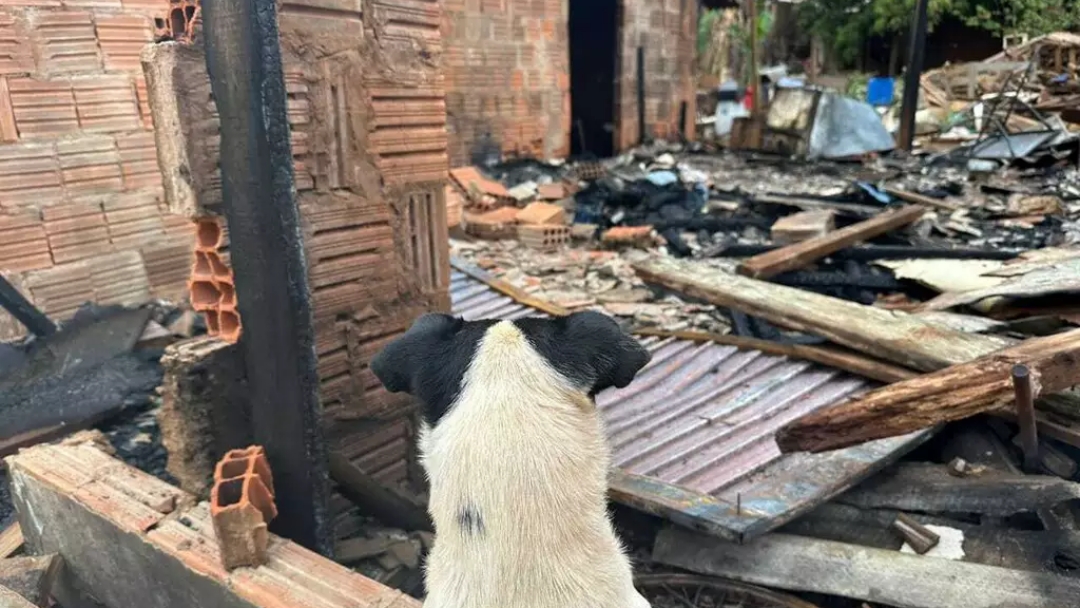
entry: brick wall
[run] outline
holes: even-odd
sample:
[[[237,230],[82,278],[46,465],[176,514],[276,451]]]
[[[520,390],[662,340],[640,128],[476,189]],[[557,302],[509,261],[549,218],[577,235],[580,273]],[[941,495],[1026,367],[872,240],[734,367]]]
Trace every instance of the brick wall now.
[[[446,43],[447,121],[450,137],[450,159],[453,166],[470,164],[470,151],[489,133],[505,154],[523,152],[542,157],[561,157],[569,153],[571,126],[568,30],[568,0],[446,0],[443,32]],[[619,0],[621,21],[615,113],[617,148],[621,150],[635,145],[639,139],[637,104],[637,46],[645,46],[646,100],[646,124],[652,137],[674,138],[678,134],[680,101],[688,102],[685,132],[692,136],[695,111],[694,67],[697,14],[697,0]]]
[[[623,12],[618,63],[619,78],[616,106],[618,148],[623,149],[633,146],[639,141],[637,79],[637,47],[644,46],[645,95],[645,119],[648,136],[674,139],[679,131],[680,102],[687,102],[685,133],[692,137],[696,108],[696,96],[694,76],[697,14],[697,2],[693,0],[621,0]]]
[[[568,155],[570,129],[568,11],[566,0],[445,0],[443,26],[446,49],[445,63],[447,124],[450,134],[450,159],[453,166],[467,165],[473,145],[487,134],[507,153],[521,152],[543,157],[558,157]]]
[[[51,317],[64,321],[84,302],[140,304],[152,296],[178,300],[184,294],[192,241],[190,222],[166,212],[145,85],[139,62],[139,51],[153,36],[154,19],[167,11],[166,0],[0,0],[0,271]],[[9,339],[26,333],[18,323],[0,310],[0,339]]]
[[[439,1],[426,0],[284,0],[279,6],[279,23],[298,202],[302,222],[315,327],[321,405],[330,445],[383,482],[402,482],[408,478],[412,427],[410,398],[386,393],[367,365],[382,346],[402,333],[417,316],[429,310],[449,310],[449,253],[444,193],[448,163]],[[161,168],[167,177],[166,197],[173,210],[192,216],[221,214],[220,179],[207,170],[200,179],[184,167],[217,167],[220,133],[200,39],[197,34],[192,44],[161,43],[144,55],[155,113],[170,130],[159,130]]]

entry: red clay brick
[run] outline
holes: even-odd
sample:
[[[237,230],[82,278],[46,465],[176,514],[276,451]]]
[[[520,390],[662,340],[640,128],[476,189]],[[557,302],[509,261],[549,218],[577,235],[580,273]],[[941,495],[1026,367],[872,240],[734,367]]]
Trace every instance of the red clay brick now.
[[[63,194],[59,161],[54,144],[26,143],[0,146],[0,208],[9,209],[21,206],[35,206],[59,200]]]
[[[233,344],[237,343],[242,333],[242,323],[239,313],[235,310],[223,309],[219,310],[219,338]]]
[[[66,72],[97,72],[101,70],[102,64],[91,13],[83,11],[37,12],[30,21],[32,25],[31,36],[36,45],[40,71],[49,73]]]
[[[120,168],[120,157],[113,138],[105,136],[89,136],[70,140],[61,140],[57,142],[57,150],[60,163],[63,183],[68,195],[72,197],[119,192],[124,188]]]
[[[84,303],[93,301],[95,297],[91,275],[88,265],[84,262],[74,262],[26,273],[24,284],[30,292],[35,303],[46,315],[59,320],[66,320]]]
[[[141,132],[118,136],[117,141],[125,189],[132,190],[152,187],[158,190],[162,189],[162,179],[158,163],[156,143],[153,132]]]
[[[193,279],[190,283],[189,287],[190,291],[190,300],[193,309],[199,312],[216,311],[221,297],[221,294],[214,282],[209,280]]]
[[[39,212],[19,212],[11,214],[0,214],[0,271],[14,273],[51,267],[52,261],[44,228]]]
[[[168,235],[159,241],[143,247],[141,251],[149,280],[152,297],[165,299],[176,302],[182,300],[188,292],[188,280],[193,261],[192,238],[189,234]]]
[[[652,239],[653,230],[652,226],[625,226],[612,228],[602,234],[601,240],[606,243],[611,244],[623,244],[638,245],[651,243]]]
[[[115,305],[135,306],[143,304],[150,299],[149,279],[141,256],[138,251],[123,251],[87,258],[86,263],[90,270],[96,302],[105,305],[117,304]]]
[[[111,243],[117,250],[142,248],[151,245],[162,238],[165,233],[162,215],[159,208],[159,197],[153,193],[135,192],[121,194],[105,200],[103,206]]]
[[[97,35],[104,58],[104,62],[106,70],[124,71],[141,73],[140,54],[144,45],[152,41],[152,20],[149,16],[136,14],[120,14],[110,15],[98,14],[96,18]]]
[[[515,233],[515,226],[517,221],[518,209],[511,207],[504,207],[482,214],[465,213],[466,231],[480,238],[496,239],[511,238]]]
[[[135,77],[136,94],[141,120],[145,129],[153,129],[153,119],[149,99],[145,75],[140,74]]]
[[[216,218],[208,217],[206,218],[201,218],[195,221],[196,229],[196,249],[203,251],[216,251],[224,244],[224,233],[221,221]]]
[[[461,167],[450,171],[451,176],[464,192],[470,194],[474,191],[500,198],[505,198],[509,197],[507,189],[501,184],[485,177],[474,167]]]
[[[560,206],[548,203],[540,202],[529,203],[524,209],[519,211],[516,218],[518,223],[523,224],[531,224],[558,225],[565,224],[567,220],[565,210]]]
[[[536,249],[547,250],[556,249],[570,242],[571,238],[571,230],[570,226],[534,225],[518,225],[517,230],[518,238],[522,244]]]
[[[252,446],[246,449],[229,451],[217,464],[214,474],[214,484],[211,491],[210,510],[215,532],[220,544],[223,565],[227,570],[244,566],[254,567],[265,563],[268,540],[267,524],[277,515],[272,476],[262,446]]]
[[[31,72],[34,68],[32,47],[28,36],[12,14],[7,12],[0,12],[0,74],[14,74]]]
[[[21,138],[54,137],[77,131],[79,126],[75,105],[75,97],[69,80],[42,80],[31,78],[12,78],[7,81],[16,124]]]
[[[133,80],[127,76],[99,76],[92,79],[74,80],[72,84],[80,127],[84,130],[102,132],[127,131],[139,129],[142,124]]]
[[[14,111],[11,100],[7,78],[0,77],[0,141],[10,143],[18,140],[18,130],[15,121]]]
[[[61,205],[47,207],[42,210],[44,223],[54,263],[59,264],[81,260],[112,251],[102,206],[98,203],[70,203]]]

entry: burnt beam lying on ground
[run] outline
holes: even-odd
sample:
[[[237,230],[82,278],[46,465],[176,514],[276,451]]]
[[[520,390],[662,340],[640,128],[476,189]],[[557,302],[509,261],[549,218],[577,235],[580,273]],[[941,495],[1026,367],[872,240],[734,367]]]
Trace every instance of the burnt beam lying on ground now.
[[[1051,336],[1031,339],[1012,347],[981,358],[875,390],[857,399],[810,414],[784,427],[777,435],[777,442],[783,451],[822,451],[845,447],[876,439],[901,435],[941,423],[960,419],[1005,407],[1012,403],[1015,395],[1011,375],[1014,364],[1025,363],[1043,393],[1053,393],[1066,389],[1080,382],[1080,329]]]
[[[758,255],[743,262],[739,267],[739,272],[750,277],[764,279],[789,271],[803,268],[837,251],[914,222],[923,216],[926,210],[921,206],[907,206],[885,212],[875,217],[838,230],[804,240],[782,248]]]
[[[319,427],[318,381],[311,304],[295,188],[275,0],[243,0],[233,3],[214,0],[203,5],[207,64],[213,95],[221,122],[220,160],[225,211],[230,229],[230,248],[240,312],[246,326],[241,339],[251,404],[253,440],[265,448],[278,485],[280,515],[271,528],[307,547],[329,554],[332,550],[327,512],[326,454]]]
[[[420,608],[419,602],[273,534],[268,537],[267,565],[228,572],[223,566],[208,503],[196,503],[193,496],[113,459],[89,443],[63,445],[38,445],[8,459],[13,496],[31,553],[59,553],[65,560],[54,594],[61,606],[79,605],[79,595],[87,594],[106,606],[141,606],[147,608],[236,608],[321,606],[325,608]]]
[[[867,509],[893,509],[924,513],[966,513],[998,517],[1002,517],[1054,507],[1064,502],[1080,498],[1080,484],[1056,477],[1018,474],[989,469],[978,473],[958,477],[951,474],[946,465],[910,462],[897,464],[837,499],[840,503]]]
[[[922,371],[936,371],[949,365],[967,362],[1010,345],[1008,340],[947,329],[900,311],[891,311],[723,272],[689,262],[656,257],[634,264],[635,271],[646,281],[710,303],[756,316],[780,326],[821,336],[833,342],[900,365]]]
[[[1021,571],[923,556],[784,534],[771,534],[744,545],[727,542],[686,530],[671,527],[661,530],[653,554],[654,561],[704,574],[789,590],[829,594],[904,608],[1000,608],[1004,606],[1023,606],[1027,608],[1056,608],[1072,605],[1080,594],[1080,580],[1046,573]]]

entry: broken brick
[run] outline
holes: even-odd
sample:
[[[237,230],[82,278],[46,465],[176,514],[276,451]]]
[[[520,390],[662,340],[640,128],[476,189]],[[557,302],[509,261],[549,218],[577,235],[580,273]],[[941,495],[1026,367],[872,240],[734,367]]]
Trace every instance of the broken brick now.
[[[545,225],[562,225],[566,223],[566,214],[564,209],[558,205],[542,202],[535,202],[529,204],[523,209],[519,211],[516,217],[518,223],[522,224]]]
[[[131,306],[139,306],[150,299],[150,290],[149,281],[141,255],[138,251],[121,251],[87,258],[86,263],[90,270],[96,302],[105,305],[113,304]]]
[[[470,194],[475,191],[498,198],[505,199],[509,198],[509,191],[500,183],[485,177],[474,167],[463,167],[456,169],[451,169],[450,175],[463,191]]]
[[[481,238],[494,239],[511,238],[514,234],[517,221],[518,209],[511,207],[504,207],[482,214],[465,213],[466,232]]]
[[[629,245],[644,246],[653,243],[653,226],[623,226],[611,228],[602,234],[601,241],[607,244],[614,245]]]
[[[28,601],[29,605],[44,608],[50,605],[52,589],[58,577],[62,561],[58,555],[54,553],[47,555],[0,559],[0,587],[9,589]],[[1,601],[0,606],[8,606]]]
[[[273,481],[263,448],[259,446],[252,446],[246,449],[229,451],[218,463],[214,475],[214,485],[211,491],[210,509],[214,530],[220,544],[222,561],[226,570],[242,567],[255,567],[265,563],[269,534],[267,525],[277,514],[274,498]]]
[[[555,183],[543,184],[538,187],[538,197],[544,200],[561,200],[567,197],[567,189],[565,185],[556,181]]]

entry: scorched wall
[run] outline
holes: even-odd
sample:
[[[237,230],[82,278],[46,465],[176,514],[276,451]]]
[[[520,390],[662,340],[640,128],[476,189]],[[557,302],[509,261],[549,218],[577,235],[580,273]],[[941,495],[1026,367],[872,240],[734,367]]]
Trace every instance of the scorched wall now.
[[[444,187],[448,163],[439,2],[435,0],[289,0],[279,3],[279,24],[299,207],[302,220],[315,325],[321,403],[330,445],[383,482],[402,482],[408,478],[412,427],[409,397],[387,394],[367,365],[373,356],[424,311],[449,309],[449,265]],[[220,133],[208,79],[200,33],[191,44],[162,43],[144,54],[156,114],[173,127],[159,134],[161,164],[170,206],[193,217],[220,214],[220,179],[215,177]],[[207,168],[195,176],[186,166]]]
[[[446,42],[446,103],[451,165],[456,166],[471,164],[471,153],[482,146],[489,137],[506,154],[525,154],[540,157],[561,157],[569,154],[571,133],[570,68],[568,33],[569,0],[445,0],[443,35]],[[624,149],[636,144],[639,138],[637,103],[637,46],[645,48],[646,102],[645,117],[649,136],[673,138],[679,133],[680,102],[687,102],[686,121],[691,121],[695,114],[694,66],[697,11],[697,0],[619,0],[619,49],[597,48],[596,53],[617,53],[615,148]],[[683,131],[692,135],[692,127]]]
[[[139,62],[139,51],[153,37],[155,17],[164,18],[169,6],[167,0],[0,0],[0,271],[54,320],[67,320],[82,302],[140,304],[153,297],[182,298],[190,265],[192,238],[190,221],[166,212],[144,79]],[[0,309],[0,340],[22,336],[26,330]]]

